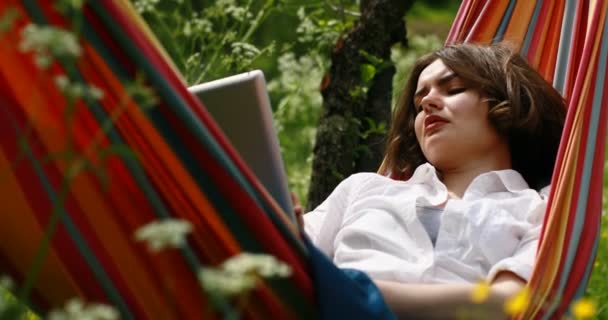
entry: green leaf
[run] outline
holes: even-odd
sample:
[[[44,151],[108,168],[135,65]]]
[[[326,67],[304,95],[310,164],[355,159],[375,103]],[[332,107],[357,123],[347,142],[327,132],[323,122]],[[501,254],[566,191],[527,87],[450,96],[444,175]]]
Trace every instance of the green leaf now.
[[[378,66],[384,63],[384,60],[372,54],[371,54],[364,50],[359,50],[359,54],[363,57],[371,64],[375,66]]]
[[[368,64],[362,64],[360,68],[360,72],[361,80],[365,83],[369,83],[374,77],[376,73],[376,68],[374,65]]]

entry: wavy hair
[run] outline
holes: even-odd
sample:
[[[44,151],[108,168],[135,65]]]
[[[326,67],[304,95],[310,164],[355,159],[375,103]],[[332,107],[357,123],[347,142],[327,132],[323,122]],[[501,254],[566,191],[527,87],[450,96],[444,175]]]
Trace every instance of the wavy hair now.
[[[507,137],[511,154],[512,167],[521,174],[532,188],[539,189],[550,183],[552,173],[566,115],[566,108],[562,96],[514,50],[505,44],[496,44],[488,46],[469,44],[459,44],[448,46],[421,57],[415,64],[395,107],[391,127],[388,134],[384,160],[378,172],[403,178],[409,176],[417,166],[427,162],[415,136],[414,124],[416,113],[413,99],[420,73],[435,60],[439,59],[472,89],[476,90],[487,100],[489,108],[488,119],[500,135]]]

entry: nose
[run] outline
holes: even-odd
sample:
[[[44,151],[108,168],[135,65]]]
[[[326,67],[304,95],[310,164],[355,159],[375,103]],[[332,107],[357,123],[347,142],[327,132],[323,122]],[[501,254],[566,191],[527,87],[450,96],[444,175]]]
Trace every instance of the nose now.
[[[428,113],[433,112],[439,110],[443,107],[443,103],[440,98],[438,94],[435,90],[430,90],[420,101],[422,109],[426,112]]]

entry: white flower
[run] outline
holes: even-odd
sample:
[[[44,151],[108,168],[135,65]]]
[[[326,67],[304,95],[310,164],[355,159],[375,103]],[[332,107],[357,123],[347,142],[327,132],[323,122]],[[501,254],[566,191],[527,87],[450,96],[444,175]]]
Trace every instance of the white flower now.
[[[94,303],[86,305],[78,298],[73,298],[67,301],[63,309],[56,309],[49,312],[48,317],[49,320],[115,320],[119,318],[119,314],[117,310],[108,305]]]
[[[62,92],[65,96],[73,99],[78,98],[85,98],[95,100],[100,100],[103,96],[104,92],[99,88],[92,85],[87,85],[79,83],[73,83],[64,75],[57,75],[54,79],[56,85]]]
[[[154,10],[156,5],[159,3],[159,0],[138,0],[133,3],[135,9],[138,13],[142,14],[146,12],[150,12]]]
[[[260,50],[258,48],[251,44],[243,42],[235,42],[231,44],[232,49],[232,53],[239,57],[246,59],[251,59],[260,54]]]
[[[58,28],[50,26],[40,26],[33,24],[29,24],[22,30],[22,40],[19,47],[22,52],[34,52],[37,65],[42,68],[46,68],[53,62],[54,58],[61,57],[70,57],[74,58],[80,56],[81,52],[81,48],[75,35],[68,31]]]
[[[292,274],[289,266],[270,255],[262,254],[241,253],[228,259],[222,264],[222,268],[227,272],[233,274],[239,274],[254,273],[266,278],[275,277],[287,277]]]
[[[215,4],[216,7],[221,8],[226,8],[231,7],[236,5],[235,1],[233,0],[217,0]]]
[[[228,259],[217,268],[202,268],[199,272],[198,276],[202,287],[210,294],[222,296],[227,298],[246,293],[255,287],[258,277],[269,278],[284,278],[291,275],[291,267],[278,260],[273,256],[262,254],[241,253]]]
[[[185,243],[185,237],[194,229],[191,223],[185,220],[175,219],[167,219],[165,220],[152,222],[141,227],[135,232],[135,240],[147,242],[149,249],[153,252],[157,252],[165,248],[175,248],[179,247]]]
[[[253,15],[244,8],[242,7],[231,6],[226,9],[226,14],[230,15],[236,20],[240,22],[244,21],[246,19],[251,19]]]
[[[256,276],[253,274],[232,274],[224,271],[211,268],[203,268],[198,272],[198,277],[202,287],[204,288],[206,292],[224,297],[232,297],[247,292],[255,287],[256,281]]]
[[[195,35],[199,35],[212,32],[213,30],[213,25],[211,21],[207,19],[202,18],[198,18],[196,14],[193,14],[193,17],[189,20],[185,22],[183,31],[184,35],[188,36]]]

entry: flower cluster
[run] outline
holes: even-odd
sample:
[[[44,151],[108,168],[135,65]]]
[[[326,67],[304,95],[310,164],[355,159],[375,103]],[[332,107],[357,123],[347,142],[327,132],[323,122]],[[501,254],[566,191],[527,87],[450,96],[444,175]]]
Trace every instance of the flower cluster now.
[[[33,52],[35,55],[35,61],[38,67],[43,68],[47,68],[53,63],[54,59],[63,57],[70,58],[75,58],[80,56],[82,50],[78,42],[77,38],[72,32],[51,26],[39,26],[35,24],[29,24],[22,30],[22,41],[19,46],[21,52]]]
[[[147,224],[139,228],[135,233],[135,238],[139,241],[146,241],[151,252],[158,252],[166,248],[177,248],[183,245],[186,237],[193,229],[191,223],[185,220],[175,219],[167,219],[160,221],[155,221]]]
[[[100,88],[90,85],[86,85],[81,83],[75,82],[71,82],[64,74],[59,76],[55,77],[55,82],[56,86],[60,89],[66,98],[71,99],[82,98],[96,100],[100,100],[103,96],[103,92]]]
[[[216,268],[202,268],[198,274],[200,283],[206,292],[226,298],[232,297],[246,293],[255,287],[258,277],[269,278],[284,278],[291,275],[291,268],[271,255],[260,254],[242,253],[226,260],[223,264]]]
[[[306,12],[305,7],[300,7],[297,13],[300,23],[296,30],[296,34],[298,35],[298,41],[302,43],[315,43],[319,46],[324,47],[332,46],[336,42],[340,35],[346,28],[350,26],[350,23],[339,21],[335,19],[326,19],[323,17],[318,17],[315,12]]]
[[[56,309],[51,311],[48,315],[48,320],[115,320],[119,318],[119,314],[117,310],[110,306],[102,304],[89,304],[85,305],[83,301],[77,298],[74,298],[67,301],[63,309]]]
[[[184,22],[183,30],[182,31],[184,35],[189,37],[201,34],[210,33],[213,31],[213,24],[210,20],[206,18],[200,17],[198,13],[194,12],[191,17]]]
[[[159,2],[161,0],[137,0],[133,2],[133,3],[135,10],[140,14],[142,14],[148,12],[154,11],[156,6]]]
[[[243,59],[250,60],[254,58],[258,55],[260,54],[260,50],[255,46],[251,44],[243,42],[235,42],[231,44],[232,52],[237,58],[238,59]]]
[[[230,15],[234,19],[241,22],[252,18],[253,16],[247,9],[243,7],[229,6],[226,10],[226,14]]]

